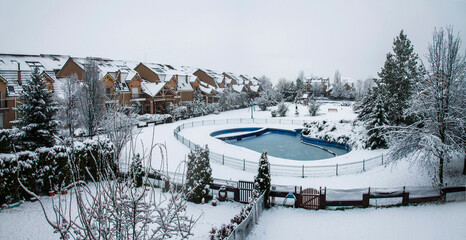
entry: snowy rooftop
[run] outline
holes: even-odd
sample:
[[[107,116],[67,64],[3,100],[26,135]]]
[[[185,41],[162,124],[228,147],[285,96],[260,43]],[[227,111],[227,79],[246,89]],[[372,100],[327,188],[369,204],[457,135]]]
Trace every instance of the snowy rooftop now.
[[[141,84],[141,88],[142,92],[152,97],[155,97],[166,84],[165,82],[157,84],[152,82],[144,81]]]

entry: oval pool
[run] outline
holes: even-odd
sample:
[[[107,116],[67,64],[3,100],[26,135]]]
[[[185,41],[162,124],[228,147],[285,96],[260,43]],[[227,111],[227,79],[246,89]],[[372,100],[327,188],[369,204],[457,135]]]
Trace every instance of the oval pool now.
[[[338,145],[320,140],[311,144],[303,143],[301,136],[300,129],[294,130],[290,130],[267,128],[239,128],[235,129],[227,129],[214,132],[210,134],[212,136],[222,140],[230,144],[243,147],[260,153],[265,150],[267,151],[270,156],[293,160],[305,161],[309,161],[325,159],[345,154],[348,152],[347,147]]]

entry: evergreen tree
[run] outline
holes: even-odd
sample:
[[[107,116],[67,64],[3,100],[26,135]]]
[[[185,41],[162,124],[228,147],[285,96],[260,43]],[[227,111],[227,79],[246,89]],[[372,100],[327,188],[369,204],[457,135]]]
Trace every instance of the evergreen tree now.
[[[385,148],[388,148],[387,142],[384,136],[384,129],[382,129],[390,123],[387,120],[387,116],[383,107],[383,102],[379,93],[376,97],[374,106],[371,112],[367,115],[366,126],[367,130],[368,128],[368,133],[369,137],[366,145],[372,149]]]
[[[422,69],[418,64],[418,55],[414,53],[414,49],[406,34],[402,30],[399,35],[395,39],[393,43],[393,54],[388,52],[384,66],[379,74],[378,74],[385,88],[384,95],[384,107],[387,112],[389,120],[396,125],[405,124],[409,124],[410,120],[405,117],[404,112],[408,107],[408,102],[413,92],[414,86],[421,75]]]
[[[186,179],[185,193],[187,194],[187,200],[197,203],[201,203],[203,197],[207,202],[210,198],[209,193],[211,185],[213,181],[212,176],[212,170],[210,166],[209,155],[209,150],[207,144],[205,148],[198,147],[196,146],[195,150],[190,152],[188,156]]]
[[[53,100],[52,93],[47,88],[46,82],[40,77],[39,68],[34,68],[29,81],[23,85],[23,90],[20,94],[20,98],[24,101],[19,103],[19,107],[15,109],[22,118],[13,122],[18,125],[19,130],[17,137],[19,147],[23,150],[33,150],[43,146],[50,147],[54,145],[54,135],[58,131],[56,130],[57,124],[55,119],[54,121],[54,116],[58,109],[57,105]]]
[[[262,194],[262,192],[265,192],[264,200],[266,204],[267,207],[268,205],[268,201],[270,193],[271,183],[270,168],[270,164],[269,164],[267,155],[267,151],[264,151],[261,156],[259,163],[258,174],[259,175],[255,176],[254,183],[254,189],[260,194]]]
[[[366,121],[374,108],[375,104],[376,96],[377,96],[378,88],[374,88],[374,92],[369,89],[368,93],[364,96],[362,100],[355,105],[355,112],[358,113],[357,119],[364,122]]]

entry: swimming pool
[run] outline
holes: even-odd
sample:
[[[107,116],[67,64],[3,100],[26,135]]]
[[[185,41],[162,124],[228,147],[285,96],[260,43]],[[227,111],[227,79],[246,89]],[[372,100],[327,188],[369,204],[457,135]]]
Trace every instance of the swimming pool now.
[[[293,160],[305,161],[309,161],[325,159],[345,154],[348,152],[348,147],[341,145],[341,146],[321,140],[314,141],[310,144],[303,142],[300,133],[300,129],[294,130],[289,130],[269,128],[239,128],[235,129],[227,129],[218,131],[211,133],[211,136],[216,137],[230,144],[246,148],[260,153],[265,150],[267,151],[270,156]]]

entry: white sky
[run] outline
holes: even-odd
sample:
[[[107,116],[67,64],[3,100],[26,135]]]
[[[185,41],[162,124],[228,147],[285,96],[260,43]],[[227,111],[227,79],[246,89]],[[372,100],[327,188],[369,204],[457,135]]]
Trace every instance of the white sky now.
[[[259,76],[266,74],[275,82],[282,76],[294,81],[302,69],[307,74],[333,78],[334,72],[338,69],[344,77],[360,79],[376,77],[385,60],[385,56],[391,49],[394,38],[403,28],[414,45],[415,51],[424,57],[434,28],[452,25],[466,43],[466,0],[439,0],[325,1],[258,1],[254,0],[180,1],[100,1],[86,0],[82,1],[24,0],[12,1],[0,0],[0,53],[37,54],[41,53],[62,54],[77,56],[96,56],[118,59],[157,62],[178,65],[185,65]]]

